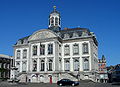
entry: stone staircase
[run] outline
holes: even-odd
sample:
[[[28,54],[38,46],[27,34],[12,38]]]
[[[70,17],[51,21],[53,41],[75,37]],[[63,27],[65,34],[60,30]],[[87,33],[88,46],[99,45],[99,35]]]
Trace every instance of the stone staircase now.
[[[69,72],[65,72],[60,75],[60,79],[69,79],[73,81],[78,81],[78,80],[77,76]]]
[[[27,77],[27,73],[23,72],[22,72],[17,75],[17,79],[21,80],[19,81],[22,82],[26,82]]]

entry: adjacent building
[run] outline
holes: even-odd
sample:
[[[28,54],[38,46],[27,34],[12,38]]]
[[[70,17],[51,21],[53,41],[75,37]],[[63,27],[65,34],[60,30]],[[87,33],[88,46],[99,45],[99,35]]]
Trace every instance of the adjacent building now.
[[[13,60],[11,56],[0,54],[0,80],[5,80],[10,78],[10,69],[12,65],[12,62]]]
[[[13,47],[14,47],[14,51],[15,65],[17,69],[17,78],[22,82],[42,82],[46,83],[51,82],[55,83],[59,80],[63,78],[68,78],[74,80],[81,80],[89,79],[95,81],[98,79],[96,77],[98,73],[98,42],[97,42],[95,34],[88,29],[86,28],[69,28],[61,29],[61,18],[60,14],[56,9],[54,6],[54,10],[50,13],[49,18],[49,24],[48,29],[41,29],[35,32],[31,35],[20,39],[17,42]]]
[[[116,65],[107,67],[108,73],[108,79],[109,77],[108,82],[112,83],[110,82],[120,82],[120,64],[118,64]]]
[[[108,76],[106,64],[106,60],[104,54],[101,59],[100,58],[98,63],[99,67],[99,77],[98,82],[106,83],[108,80]]]

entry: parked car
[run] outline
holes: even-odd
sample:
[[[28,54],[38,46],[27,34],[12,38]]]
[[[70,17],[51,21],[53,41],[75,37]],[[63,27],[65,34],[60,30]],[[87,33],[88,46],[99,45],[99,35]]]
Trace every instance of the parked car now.
[[[69,79],[61,79],[61,80],[57,82],[57,85],[63,86],[67,86],[67,85],[71,86],[75,86],[79,85],[79,82],[73,81],[72,81]]]

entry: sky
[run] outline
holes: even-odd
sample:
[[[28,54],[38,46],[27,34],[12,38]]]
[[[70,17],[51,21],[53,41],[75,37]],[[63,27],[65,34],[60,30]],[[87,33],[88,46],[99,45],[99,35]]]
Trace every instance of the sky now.
[[[8,55],[13,56],[13,46],[17,41],[19,39],[32,34],[34,32],[41,29],[45,29],[48,28],[48,18],[51,11],[53,11],[53,6],[56,6],[57,10],[60,12],[61,16],[61,27],[63,28],[67,27],[68,28],[73,28],[77,27],[86,28],[90,29],[91,32],[94,32],[97,38],[99,44],[98,49],[99,58],[101,58],[103,54],[104,55],[105,55],[107,61],[107,65],[113,65],[120,64],[120,50],[119,52],[120,46],[120,0],[0,0],[0,54],[4,54]]]

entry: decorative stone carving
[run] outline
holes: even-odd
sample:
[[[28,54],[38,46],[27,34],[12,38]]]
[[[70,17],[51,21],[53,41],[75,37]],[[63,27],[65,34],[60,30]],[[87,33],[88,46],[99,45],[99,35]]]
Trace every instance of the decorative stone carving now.
[[[32,34],[28,40],[31,41],[29,40],[34,40],[43,39],[50,38],[57,37],[52,31],[45,29],[47,30],[41,30],[37,32],[36,31],[33,35]]]

